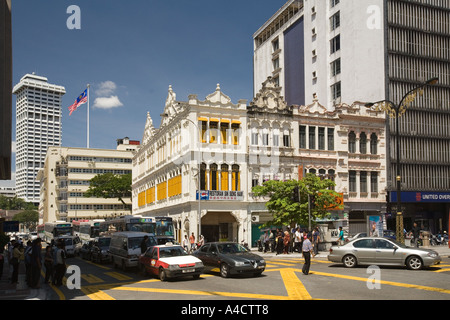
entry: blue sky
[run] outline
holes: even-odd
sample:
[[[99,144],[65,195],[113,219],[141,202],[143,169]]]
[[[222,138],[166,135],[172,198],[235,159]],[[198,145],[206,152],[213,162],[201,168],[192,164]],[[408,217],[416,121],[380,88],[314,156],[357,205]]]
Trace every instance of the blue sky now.
[[[90,148],[115,149],[117,139],[125,137],[135,140],[142,140],[147,110],[158,127],[169,85],[172,85],[178,100],[187,100],[188,94],[197,94],[200,100],[215,91],[216,84],[220,83],[222,91],[230,97],[235,104],[240,99],[251,100],[253,95],[252,75],[253,33],[284,4],[287,0],[190,0],[134,0],[130,1],[106,0],[21,0],[13,1],[12,12],[13,47],[13,85],[17,84],[23,75],[34,72],[38,75],[47,77],[50,83],[64,86],[67,93],[63,96],[62,145],[69,147],[86,147],[86,104],[81,106],[69,117],[68,108],[90,83]],[[73,15],[66,10],[71,5],[77,5],[81,11],[81,29],[67,29],[67,20]],[[13,118],[15,109],[15,96],[13,96]],[[13,129],[13,141],[15,141],[15,129]]]

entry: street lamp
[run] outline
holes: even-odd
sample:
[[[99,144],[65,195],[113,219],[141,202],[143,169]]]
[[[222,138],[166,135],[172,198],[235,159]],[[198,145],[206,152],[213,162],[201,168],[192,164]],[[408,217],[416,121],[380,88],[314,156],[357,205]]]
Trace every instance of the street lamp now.
[[[188,118],[183,119],[186,120],[192,123],[196,128],[199,133],[199,138],[198,159],[198,210],[197,214],[198,228],[198,239],[200,238],[201,232],[201,147],[200,142],[202,138],[201,132],[198,126],[195,122]],[[166,113],[159,115],[162,117],[168,118],[170,116]]]
[[[387,113],[390,118],[396,118],[396,180],[397,198],[396,233],[397,241],[404,244],[403,221],[403,214],[401,208],[401,179],[400,160],[399,137],[399,117],[403,115],[411,104],[416,99],[418,94],[422,97],[425,86],[433,85],[437,83],[439,79],[438,77],[434,77],[419,85],[405,94],[398,105],[388,100],[383,100],[376,102],[370,102],[365,104],[366,107],[370,108],[374,106],[376,111],[383,111]]]

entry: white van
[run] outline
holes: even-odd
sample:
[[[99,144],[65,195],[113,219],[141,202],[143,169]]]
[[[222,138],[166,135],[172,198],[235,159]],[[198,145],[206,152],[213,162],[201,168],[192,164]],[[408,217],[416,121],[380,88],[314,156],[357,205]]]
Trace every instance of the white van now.
[[[62,236],[55,238],[55,243],[57,243],[60,239],[64,240],[65,246],[66,255],[69,256],[74,256],[78,254],[82,244],[80,238],[77,236]]]
[[[141,253],[141,245],[142,241],[146,235],[149,237],[148,246],[156,245],[156,241],[153,234],[149,233],[128,231],[129,232],[116,232],[111,235],[111,240],[109,250],[114,267],[120,267],[124,270],[131,267],[137,267]]]

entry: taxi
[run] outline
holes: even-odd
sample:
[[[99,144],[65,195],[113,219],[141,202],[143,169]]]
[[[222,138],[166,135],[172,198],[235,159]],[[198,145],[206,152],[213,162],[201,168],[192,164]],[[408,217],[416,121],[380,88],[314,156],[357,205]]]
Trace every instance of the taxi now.
[[[191,276],[195,279],[198,279],[203,272],[204,268],[203,262],[199,259],[191,255],[189,255],[183,247],[179,245],[175,245],[171,243],[167,243],[164,245],[157,245],[148,248],[146,252],[139,257],[139,266],[140,270],[144,275],[149,274],[158,276],[161,281],[165,281],[170,278]]]

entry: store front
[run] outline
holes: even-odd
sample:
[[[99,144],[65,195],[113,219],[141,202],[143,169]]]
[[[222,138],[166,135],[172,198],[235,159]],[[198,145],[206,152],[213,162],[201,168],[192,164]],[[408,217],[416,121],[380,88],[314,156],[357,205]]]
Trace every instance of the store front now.
[[[229,212],[208,212],[201,220],[201,231],[207,242],[224,241],[237,241],[238,229],[238,223],[235,217]]]

